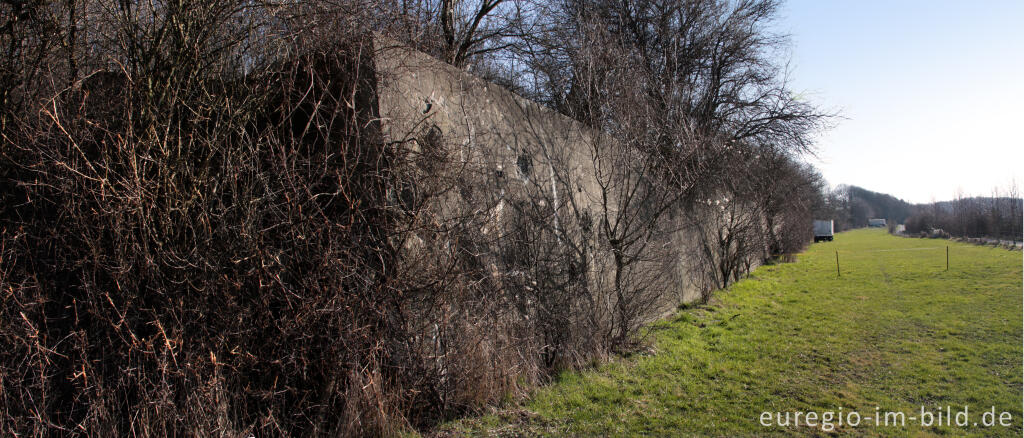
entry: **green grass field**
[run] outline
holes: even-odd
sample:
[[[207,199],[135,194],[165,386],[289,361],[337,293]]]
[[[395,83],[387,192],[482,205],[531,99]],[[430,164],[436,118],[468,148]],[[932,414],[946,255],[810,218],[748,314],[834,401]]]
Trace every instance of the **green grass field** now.
[[[1022,436],[1022,253],[940,240],[897,238],[880,231],[864,229],[838,234],[834,242],[814,244],[793,263],[764,266],[726,291],[719,291],[711,305],[682,310],[672,319],[653,326],[653,354],[633,356],[583,373],[566,373],[517,406],[508,406],[495,413],[446,425],[441,432],[457,435],[700,436],[825,435],[822,416],[832,411],[833,433],[873,436],[930,436],[935,435]],[[760,416],[765,412],[817,412],[817,426],[763,427]],[[954,414],[968,406],[968,427],[935,426],[936,414],[949,405]],[[874,426],[876,409],[904,413],[904,426]],[[1012,414],[1011,427],[981,425],[994,406],[996,423],[1001,412]],[[837,415],[849,419],[853,410],[862,416],[860,426],[838,425]],[[933,426],[923,427],[920,420],[922,406],[932,414]],[[835,253],[839,253],[842,275],[837,279]],[[946,245],[951,268],[946,272]]]

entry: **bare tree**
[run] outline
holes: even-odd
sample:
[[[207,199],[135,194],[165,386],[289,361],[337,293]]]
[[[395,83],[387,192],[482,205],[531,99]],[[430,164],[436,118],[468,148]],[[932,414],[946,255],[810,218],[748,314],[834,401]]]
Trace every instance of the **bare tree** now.
[[[523,31],[524,16],[531,7],[527,0],[403,0],[399,1],[388,1],[380,3],[382,15],[393,17],[395,22],[384,25],[396,27],[391,35],[421,50],[431,53],[447,63],[463,69],[474,60],[492,55],[508,48],[516,37]]]
[[[695,212],[705,210],[707,200],[731,198],[727,209],[692,217],[698,235],[721,237],[706,241],[715,254],[704,258],[715,275],[714,287],[725,287],[751,259],[761,258],[780,247],[775,229],[788,196],[779,190],[787,186],[788,158],[810,151],[810,134],[824,127],[829,117],[789,91],[785,69],[774,58],[786,40],[765,30],[778,8],[774,1],[616,2],[583,3],[568,1],[548,7],[549,23],[538,26],[544,31],[525,39],[515,47],[529,69],[535,96],[565,113],[620,140],[622,160],[609,191],[622,190],[609,198],[606,235],[611,245],[642,243],[647,233],[657,230],[664,213],[676,209]],[[760,156],[774,156],[780,164],[751,170]],[[739,181],[759,175],[760,188]],[[626,248],[615,248],[613,252],[627,254]],[[768,235],[769,244],[762,243],[761,235]]]

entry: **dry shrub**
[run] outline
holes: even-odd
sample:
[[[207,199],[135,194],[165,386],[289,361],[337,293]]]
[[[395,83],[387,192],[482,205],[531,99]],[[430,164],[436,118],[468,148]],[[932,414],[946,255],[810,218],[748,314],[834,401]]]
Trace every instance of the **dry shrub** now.
[[[108,22],[115,34],[130,26],[175,23],[164,40],[141,37],[109,57],[123,61],[117,70],[99,71],[47,95],[28,88],[15,89],[21,108],[5,107],[0,188],[0,236],[3,301],[0,334],[8,348],[0,355],[0,429],[6,434],[39,436],[56,432],[94,436],[389,434],[407,425],[405,417],[430,404],[432,381],[422,376],[416,351],[410,349],[397,273],[391,271],[399,252],[387,242],[397,220],[389,194],[396,178],[389,171],[389,152],[374,135],[372,97],[374,76],[363,40],[340,37],[331,43],[297,45],[288,58],[260,59],[224,45],[224,22],[238,17],[229,3],[164,4],[152,22]],[[58,64],[44,57],[51,81],[63,75]]]
[[[676,252],[657,248],[675,229],[664,224],[692,187],[709,185],[718,167],[703,164],[675,169],[685,153],[671,149],[692,140],[686,120],[656,123],[682,132],[649,132],[651,117],[692,112],[666,109],[657,101],[629,105],[627,92],[604,104],[622,111],[611,134],[627,141],[596,144],[588,172],[600,172],[605,205],[592,211],[535,193],[517,201],[499,198],[476,183],[483,175],[447,163],[445,140],[429,131],[405,133],[406,138],[381,139],[369,31],[383,29],[387,4],[355,1],[279,4],[234,0],[129,2],[72,0],[67,2],[0,2],[0,100],[0,346],[0,433],[15,436],[389,436],[497,402],[568,367],[581,366],[628,347],[669,291],[663,276]],[[724,220],[743,241],[715,242],[706,267],[719,288],[738,276],[759,249],[760,221],[742,212]],[[660,80],[636,81],[636,69],[615,68],[617,81],[565,89],[594,90],[593,100],[616,84],[660,84]],[[618,66],[629,51],[596,49],[596,60]],[[573,177],[567,164],[549,170],[571,194]],[[599,113],[580,118],[600,128]]]

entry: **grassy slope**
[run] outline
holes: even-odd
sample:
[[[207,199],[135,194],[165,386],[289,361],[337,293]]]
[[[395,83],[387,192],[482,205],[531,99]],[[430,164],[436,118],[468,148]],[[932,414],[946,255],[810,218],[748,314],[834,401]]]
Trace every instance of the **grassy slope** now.
[[[970,405],[973,423],[990,407],[1013,413],[1013,428],[926,428],[908,420],[906,427],[842,427],[836,431],[865,435],[903,435],[960,434],[1022,436],[1022,253],[935,240],[894,238],[879,230],[857,230],[837,235],[835,242],[815,244],[794,263],[761,267],[751,277],[718,294],[715,305],[682,311],[674,319],[654,326],[656,354],[621,360],[584,373],[566,373],[555,383],[539,390],[522,406],[530,415],[494,414],[448,425],[445,430],[456,433],[501,435],[566,434],[580,435],[721,436],[778,434],[821,434],[821,429],[765,428],[757,424],[761,411],[855,410],[871,415],[876,407],[917,416],[921,407]],[[839,251],[843,277],[836,279],[834,251]],[[945,272],[945,245],[950,245],[950,270]]]

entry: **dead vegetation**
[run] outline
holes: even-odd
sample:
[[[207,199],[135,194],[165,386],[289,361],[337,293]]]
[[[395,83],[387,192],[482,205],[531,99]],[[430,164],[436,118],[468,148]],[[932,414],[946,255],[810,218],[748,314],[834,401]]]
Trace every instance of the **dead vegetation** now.
[[[824,116],[788,97],[767,54],[772,39],[750,39],[774,10],[772,2],[717,2],[603,4],[592,14],[574,2],[534,4],[557,10],[568,22],[530,22],[541,15],[494,15],[512,4],[495,1],[464,17],[448,1],[409,8],[388,2],[265,3],[234,0],[137,2],[108,0],[37,2],[0,0],[0,102],[0,340],[0,432],[17,436],[336,436],[392,435],[514,396],[568,367],[583,366],[634,346],[638,329],[674,297],[670,260],[689,256],[662,244],[683,232],[700,235],[703,290],[725,287],[760,259],[799,249],[812,203],[759,203],[767,192],[756,188],[789,180],[775,199],[814,198],[818,176],[795,161]],[[476,183],[479,169],[451,165],[444,139],[423,131],[385,140],[377,128],[370,32],[382,32],[459,64],[483,66],[500,54],[521,56],[540,82],[530,96],[608,135],[615,142],[595,142],[587,171],[595,174],[603,201],[596,211],[550,195],[546,185],[519,199],[506,199]],[[573,189],[569,165],[552,156],[548,181]],[[789,167],[791,180],[765,168],[769,156]],[[544,30],[545,40],[527,39],[527,28]],[[510,212],[499,222],[492,213],[500,206]],[[732,183],[760,177],[761,186]]]

